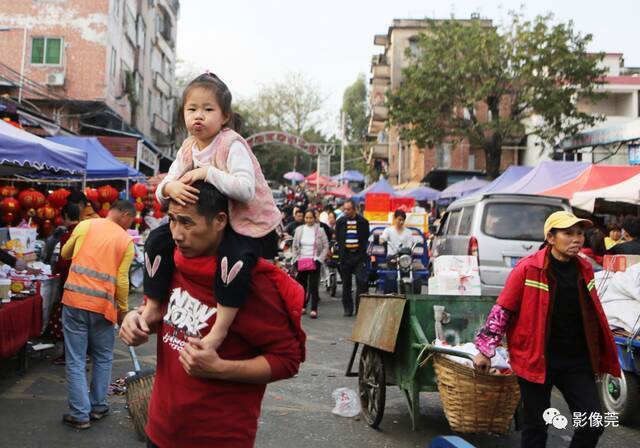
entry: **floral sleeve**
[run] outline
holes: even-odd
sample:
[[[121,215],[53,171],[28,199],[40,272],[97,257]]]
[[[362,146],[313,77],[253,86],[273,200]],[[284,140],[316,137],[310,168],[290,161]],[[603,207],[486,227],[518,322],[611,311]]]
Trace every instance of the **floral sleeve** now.
[[[492,307],[488,316],[484,327],[480,330],[475,339],[475,346],[481,353],[490,358],[494,356],[496,347],[499,345],[506,331],[507,326],[511,320],[513,313],[497,304]]]

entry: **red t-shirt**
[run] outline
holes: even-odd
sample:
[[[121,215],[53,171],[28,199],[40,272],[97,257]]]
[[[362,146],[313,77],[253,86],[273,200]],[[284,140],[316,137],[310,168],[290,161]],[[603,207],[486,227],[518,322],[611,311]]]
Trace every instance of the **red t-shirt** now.
[[[183,258],[178,250],[174,257],[176,266],[170,299],[164,306],[165,315],[158,337],[157,371],[149,407],[149,416],[146,431],[150,439],[160,447],[211,447],[240,448],[253,447],[262,400],[266,385],[241,383],[196,378],[187,374],[178,360],[179,354],[189,335],[197,334],[206,335],[214,323],[217,303],[213,295],[213,281],[216,268],[216,257]],[[279,275],[274,266],[260,259],[252,274],[252,292],[236,316],[227,336],[218,352],[222,359],[241,360],[263,355],[272,369],[271,381],[290,377],[297,373],[299,365],[304,359],[305,336],[300,327],[300,315],[304,293],[294,280],[285,275]]]

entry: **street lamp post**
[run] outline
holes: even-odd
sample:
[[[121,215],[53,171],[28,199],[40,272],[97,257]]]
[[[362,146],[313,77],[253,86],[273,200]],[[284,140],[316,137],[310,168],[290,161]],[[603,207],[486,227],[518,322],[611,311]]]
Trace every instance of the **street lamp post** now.
[[[20,27],[6,26],[4,27],[0,27],[0,31],[7,31],[18,30],[23,29],[23,39],[21,60],[20,71],[20,80],[18,96],[18,103],[21,103],[24,80],[24,74],[26,59],[27,32],[27,27]]]

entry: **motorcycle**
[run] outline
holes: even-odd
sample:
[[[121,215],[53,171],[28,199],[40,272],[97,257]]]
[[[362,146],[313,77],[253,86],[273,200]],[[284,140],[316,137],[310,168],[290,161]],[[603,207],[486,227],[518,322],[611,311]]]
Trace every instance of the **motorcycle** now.
[[[295,271],[294,267],[292,246],[293,242],[293,237],[287,236],[282,238],[279,244],[278,250],[278,254],[276,258],[278,267],[279,267],[291,276],[295,276]]]
[[[326,263],[326,267],[325,286],[326,290],[331,297],[335,297],[337,288],[339,269],[339,254],[337,245],[337,241],[331,241],[329,245],[329,251]]]
[[[389,264],[396,267],[396,291],[400,294],[404,295],[409,294],[419,294],[421,291],[422,281],[420,277],[414,275],[414,264],[412,255],[417,243],[413,243],[412,247],[401,247],[396,254],[389,259]]]

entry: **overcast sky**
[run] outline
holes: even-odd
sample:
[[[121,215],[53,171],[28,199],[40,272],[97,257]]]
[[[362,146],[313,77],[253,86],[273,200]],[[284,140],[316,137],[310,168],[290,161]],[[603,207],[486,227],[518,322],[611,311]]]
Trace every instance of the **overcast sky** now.
[[[260,86],[282,78],[286,72],[301,71],[315,81],[327,99],[324,113],[326,117],[320,128],[326,132],[336,132],[343,91],[362,73],[369,77],[371,56],[380,53],[382,48],[373,45],[374,34],[386,34],[394,18],[447,18],[454,14],[456,18],[468,18],[474,11],[498,23],[503,22],[509,10],[518,9],[524,3],[527,18],[552,11],[560,21],[573,20],[578,31],[593,34],[592,51],[624,52],[626,66],[640,66],[640,40],[638,36],[640,13],[640,0],[537,0],[533,1],[513,0],[314,0],[182,0],[178,25],[177,57],[194,68],[212,70],[228,84],[235,98],[250,97]]]

